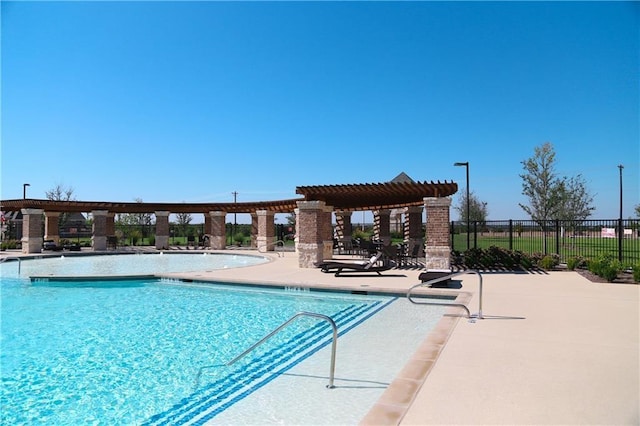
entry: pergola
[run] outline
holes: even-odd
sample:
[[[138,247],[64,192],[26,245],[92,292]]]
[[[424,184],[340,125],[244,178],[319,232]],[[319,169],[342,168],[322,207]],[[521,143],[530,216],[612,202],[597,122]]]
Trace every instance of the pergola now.
[[[304,196],[303,198],[268,201],[246,202],[203,203],[120,202],[98,201],[60,201],[41,199],[16,199],[0,201],[0,211],[18,211],[24,209],[41,209],[48,212],[88,212],[96,210],[105,210],[115,213],[153,213],[157,211],[169,211],[173,213],[200,213],[207,214],[212,211],[223,211],[229,213],[254,213],[259,210],[265,210],[277,213],[292,213],[297,207],[299,201],[321,201],[336,209],[345,210],[367,210],[392,209],[423,205],[425,197],[445,197],[455,194],[459,188],[455,182],[425,182],[396,182],[306,186],[297,186],[296,193]]]
[[[45,217],[45,237],[57,239],[59,214],[69,212],[92,212],[93,220],[93,250],[106,250],[108,236],[114,235],[114,215],[125,213],[147,213],[156,215],[156,249],[168,247],[169,224],[168,217],[174,213],[202,213],[205,217],[205,233],[211,236],[210,243],[212,249],[225,249],[225,216],[230,213],[250,213],[257,232],[256,245],[272,251],[275,242],[273,222],[274,215],[278,213],[296,213],[297,235],[296,250],[299,256],[301,267],[308,267],[330,255],[332,238],[331,227],[331,211],[335,212],[340,224],[350,223],[349,212],[371,210],[376,216],[376,223],[388,227],[389,210],[405,208],[414,218],[410,222],[415,238],[416,218],[421,229],[422,207],[427,208],[427,220],[426,251],[428,257],[430,244],[437,264],[449,264],[448,257],[449,248],[448,235],[450,196],[457,192],[458,186],[453,182],[415,182],[403,174],[393,181],[378,183],[306,186],[298,186],[295,191],[303,198],[269,201],[213,203],[167,203],[145,202],[73,201],[30,199],[0,200],[1,211],[21,211],[23,215],[23,253],[39,252],[42,247],[42,217]]]

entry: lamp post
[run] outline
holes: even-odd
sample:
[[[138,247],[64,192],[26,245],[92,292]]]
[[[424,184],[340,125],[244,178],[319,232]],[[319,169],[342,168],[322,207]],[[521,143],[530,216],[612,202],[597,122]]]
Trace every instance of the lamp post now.
[[[619,199],[620,204],[619,207],[619,212],[618,235],[618,259],[621,263],[622,260],[623,232],[624,231],[623,226],[623,181],[622,172],[624,167],[621,163],[619,166],[618,164],[619,172],[619,192],[620,190]]]
[[[237,195],[238,195],[237,191],[235,191],[231,193],[234,197],[234,221],[231,239],[232,244],[233,244],[235,240],[234,241],[236,231],[237,221]]]
[[[470,196],[469,181],[469,162],[455,162],[453,166],[464,166],[466,169],[466,211],[467,233],[467,250],[471,249],[470,248]]]
[[[26,188],[30,186],[30,184],[28,183],[24,183],[23,186],[23,199],[26,199]]]

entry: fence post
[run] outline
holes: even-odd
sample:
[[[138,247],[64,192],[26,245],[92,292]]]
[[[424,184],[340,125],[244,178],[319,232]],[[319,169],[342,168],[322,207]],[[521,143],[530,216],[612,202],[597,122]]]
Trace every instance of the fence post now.
[[[509,250],[513,250],[513,220],[510,219],[508,228],[509,230]]]
[[[473,247],[474,249],[477,248],[477,221],[474,221],[473,227],[474,237],[474,242]]]
[[[455,250],[455,221],[451,221],[450,226],[451,244],[451,249],[452,251]]]
[[[559,219],[556,219],[555,222],[555,226],[556,230],[555,235],[556,233],[556,250],[555,252],[559,257],[560,253],[560,223]]]
[[[618,259],[621,263],[622,262],[623,256],[623,239],[624,235],[623,219],[619,217],[618,222]]]

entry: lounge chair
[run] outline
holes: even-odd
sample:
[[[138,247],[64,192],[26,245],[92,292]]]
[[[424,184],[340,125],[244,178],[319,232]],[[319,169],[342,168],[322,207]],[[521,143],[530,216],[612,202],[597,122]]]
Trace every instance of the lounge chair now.
[[[56,244],[54,240],[46,240],[43,242],[43,246],[42,250],[58,251],[62,251],[63,247]]]
[[[335,271],[335,277],[339,276],[342,272],[358,272],[365,273],[374,272],[382,276],[381,272],[391,269],[393,265],[388,259],[384,257],[384,253],[380,251],[367,261],[344,262],[338,261],[333,261],[333,260],[316,263],[316,266],[320,268],[322,272],[327,273]]]

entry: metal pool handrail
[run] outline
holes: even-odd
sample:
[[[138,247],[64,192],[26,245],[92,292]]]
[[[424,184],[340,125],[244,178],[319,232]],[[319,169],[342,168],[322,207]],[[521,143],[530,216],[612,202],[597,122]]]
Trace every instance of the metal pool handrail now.
[[[463,271],[455,272],[450,274],[420,283],[413,286],[407,291],[407,297],[409,301],[415,304],[462,307],[466,311],[468,319],[484,319],[482,311],[483,285],[482,274],[476,270],[465,270]],[[448,280],[453,277],[465,274],[468,273],[473,273],[478,275],[479,281],[479,312],[473,316],[467,306],[463,304],[453,303],[425,302],[418,302],[413,300],[411,293],[415,288],[436,283],[439,282]]]
[[[17,260],[18,262],[18,275],[20,275],[21,271],[21,258],[19,257],[9,256],[11,257],[4,257],[0,259],[0,263],[3,263],[10,260]]]
[[[250,352],[270,338],[294,320],[302,316],[309,316],[325,320],[330,323],[333,330],[332,348],[331,355],[331,360],[329,378],[329,383],[326,388],[333,389],[334,385],[335,360],[336,354],[337,332],[337,327],[334,320],[331,317],[321,314],[309,312],[299,312],[286,321],[256,343],[242,353],[226,364],[226,366],[229,366],[245,356]]]
[[[277,247],[279,247],[278,244],[281,243],[283,248],[285,243],[283,240],[278,240],[271,243],[266,244],[259,247],[258,246],[258,251],[262,253],[266,253],[268,247],[272,246]],[[284,253],[285,252],[281,251],[274,250],[278,255],[278,257],[284,257]],[[260,250],[264,248],[265,251]]]

